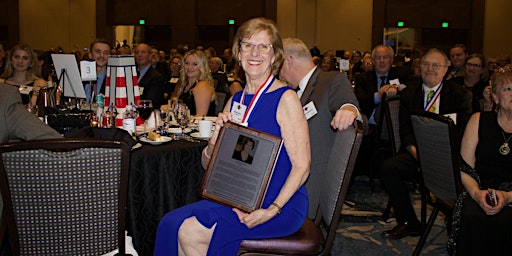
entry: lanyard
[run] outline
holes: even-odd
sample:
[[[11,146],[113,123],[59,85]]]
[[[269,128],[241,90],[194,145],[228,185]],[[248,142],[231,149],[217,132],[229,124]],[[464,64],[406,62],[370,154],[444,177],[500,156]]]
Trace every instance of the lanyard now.
[[[254,109],[256,104],[261,97],[261,96],[265,94],[273,83],[275,79],[275,78],[271,73],[269,76],[263,84],[259,87],[254,96],[249,104],[248,108],[245,113],[242,119],[242,123],[246,123],[249,117]],[[240,103],[242,106],[244,101],[245,95],[245,91],[247,90],[244,90],[241,97]]]
[[[439,98],[440,94],[440,89],[442,88],[443,84],[442,82],[441,85],[435,90],[434,94],[428,102],[426,102],[425,106],[425,110],[428,111],[432,108],[438,98]],[[425,92],[423,88],[423,95],[425,95]]]

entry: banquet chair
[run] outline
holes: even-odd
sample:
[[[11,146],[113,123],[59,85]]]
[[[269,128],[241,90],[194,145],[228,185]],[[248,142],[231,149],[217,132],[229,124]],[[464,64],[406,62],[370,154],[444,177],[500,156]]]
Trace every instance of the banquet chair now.
[[[346,130],[337,132],[329,158],[326,174],[323,178],[325,186],[321,187],[321,200],[315,221],[307,218],[301,228],[295,233],[287,237],[275,238],[246,240],[242,241],[238,255],[329,255],[332,247],[341,213],[342,206],[346,195],[363,135],[363,131],[357,127],[361,124],[357,122],[355,125],[350,127]]]
[[[382,110],[383,120],[387,134],[386,138],[388,138],[391,149],[391,155],[394,156],[397,154],[401,146],[401,142],[399,130],[399,119],[400,97],[399,95],[392,96],[388,97],[384,93],[383,99]],[[420,193],[421,206],[420,211],[422,227],[426,225],[426,210],[427,206],[425,191],[420,175],[410,180],[414,185],[414,186]],[[382,212],[382,218],[385,222],[391,217],[391,212],[392,204],[388,201],[386,209]],[[381,138],[384,138],[382,135]]]
[[[450,118],[430,112],[414,112],[411,116],[412,125],[416,140],[419,163],[425,188],[428,192],[427,201],[433,208],[432,213],[417,245],[414,251],[413,255],[419,255],[425,243],[431,229],[439,212],[442,211],[448,219],[448,224],[447,231],[450,232],[450,226],[454,203],[463,188],[460,175],[459,167],[461,163],[459,138],[454,123]]]
[[[387,137],[391,146],[392,154],[393,156],[397,154],[400,148],[401,144],[399,129],[399,116],[400,98],[399,94],[394,96],[385,96],[384,100],[383,109],[384,116],[383,121],[386,128]]]
[[[118,255],[125,255],[125,211],[130,158],[130,149],[125,141],[91,139],[50,139],[46,140],[17,142],[0,144],[0,183],[3,200],[9,243],[13,255],[102,255],[118,249]]]

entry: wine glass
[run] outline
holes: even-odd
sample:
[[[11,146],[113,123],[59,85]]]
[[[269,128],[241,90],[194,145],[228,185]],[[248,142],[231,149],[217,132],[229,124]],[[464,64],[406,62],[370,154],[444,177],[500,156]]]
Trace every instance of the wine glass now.
[[[185,130],[187,127],[190,120],[190,117],[189,110],[186,104],[182,103],[178,103],[175,107],[174,116],[181,129],[182,135],[183,138],[185,135]]]
[[[153,105],[151,100],[139,100],[137,103],[137,110],[139,115],[144,121],[144,132],[147,132],[147,121],[151,115],[153,110]]]

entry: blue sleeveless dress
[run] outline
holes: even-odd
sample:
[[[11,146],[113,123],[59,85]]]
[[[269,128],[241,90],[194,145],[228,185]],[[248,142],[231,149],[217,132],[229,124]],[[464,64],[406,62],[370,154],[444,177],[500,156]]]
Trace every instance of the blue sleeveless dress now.
[[[301,186],[298,190],[283,207],[281,213],[268,221],[251,229],[242,224],[234,211],[229,207],[207,200],[202,200],[174,210],[166,214],[160,223],[157,232],[154,255],[178,255],[178,230],[184,219],[195,216],[201,224],[208,228],[217,223],[208,251],[209,256],[224,255],[237,255],[240,243],[243,239],[266,238],[286,236],[295,233],[303,224],[308,212],[308,199],[305,187]],[[276,119],[277,107],[283,94],[290,87],[284,87],[268,93],[260,98],[248,120],[249,127],[281,137],[280,127]],[[291,162],[284,146],[282,148],[263,203],[262,208],[267,208],[277,197],[291,170]],[[242,91],[233,96],[233,101],[240,102]],[[244,102],[250,102],[254,95],[245,95]]]

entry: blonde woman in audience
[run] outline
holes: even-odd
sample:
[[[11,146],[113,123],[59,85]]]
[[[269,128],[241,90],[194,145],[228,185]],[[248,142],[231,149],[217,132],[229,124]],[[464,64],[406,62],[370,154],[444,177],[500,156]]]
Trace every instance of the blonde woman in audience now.
[[[36,76],[36,68],[37,56],[29,45],[23,43],[19,43],[13,47],[7,60],[5,69],[0,78],[0,83],[2,82],[17,87],[21,95],[23,104],[35,106],[37,101],[37,96],[41,87],[45,87],[48,83],[44,80]]]
[[[180,76],[180,80],[176,87],[176,92],[177,98],[185,103],[190,110],[191,115],[200,116],[211,116],[215,115],[215,99],[216,97],[213,80],[206,55],[202,51],[193,49],[184,54],[183,65]]]

